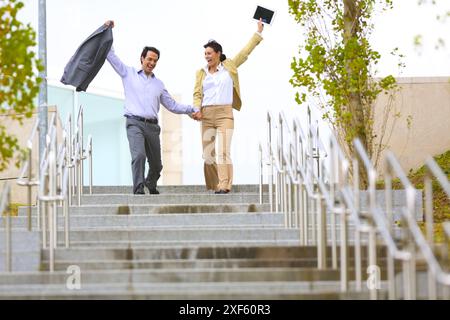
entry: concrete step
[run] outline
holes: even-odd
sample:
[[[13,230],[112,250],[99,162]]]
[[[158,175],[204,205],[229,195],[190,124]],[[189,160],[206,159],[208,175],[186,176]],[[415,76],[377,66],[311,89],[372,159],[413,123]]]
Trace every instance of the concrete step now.
[[[294,230],[287,230],[283,228],[269,228],[265,229],[245,228],[191,229],[190,228],[182,229],[160,229],[138,228],[129,228],[116,230],[112,229],[98,229],[90,231],[80,230],[71,230],[70,235],[71,241],[94,241],[98,242],[117,241],[212,241],[225,241],[236,240],[240,241],[245,240],[260,241],[296,240],[298,237],[298,231]],[[57,236],[62,240],[65,234],[60,231]]]
[[[175,283],[179,282],[183,283],[194,282],[253,282],[266,281],[270,282],[275,281],[324,281],[339,280],[339,270],[319,270],[312,268],[241,268],[237,269],[219,268],[213,268],[211,269],[172,269],[166,270],[162,269],[144,270],[109,270],[91,271],[81,270],[81,282],[84,284],[104,284],[113,283],[117,284],[122,283],[136,284],[151,283]],[[0,274],[0,291],[4,286],[15,285],[51,285],[66,284],[68,277],[68,273],[64,272],[39,272],[37,273],[5,274]]]
[[[16,252],[20,252],[40,250],[39,240],[40,238],[40,233],[37,231],[13,230],[15,231],[11,233],[11,241],[12,249]],[[0,229],[0,253],[4,253],[6,250],[6,234],[4,229]]]
[[[40,251],[28,251],[18,252],[14,251],[12,255],[11,266],[11,270],[15,272],[23,272],[38,271],[42,269],[41,259],[41,255]],[[0,275],[2,272],[6,272],[6,257],[4,252],[0,252]]]
[[[317,263],[315,259],[310,258],[308,259],[289,259],[277,260],[271,259],[265,260],[257,259],[210,259],[188,260],[161,260],[157,261],[153,260],[94,260],[85,262],[81,262],[77,260],[69,261],[57,260],[54,267],[56,271],[67,271],[69,266],[77,265],[82,270],[136,270],[143,269],[147,270],[158,269],[196,269],[219,268],[230,268],[234,269],[243,268],[313,268],[317,267]],[[42,271],[49,270],[49,262],[44,260],[41,264]]]
[[[424,268],[421,270],[416,270],[416,274],[415,278],[416,284],[416,299],[429,299],[429,294],[428,285],[429,275]],[[396,288],[398,288],[396,292],[396,299],[405,299],[405,293],[403,289],[404,280],[404,276],[403,272],[400,272],[395,275]],[[437,299],[441,300],[445,300],[450,301],[450,287],[448,286],[446,287],[442,285],[438,284],[436,287],[436,293]]]
[[[178,204],[222,204],[259,203],[259,195],[254,193],[238,193],[222,194],[218,195],[214,194],[190,193],[186,194],[168,194],[152,195],[108,194],[88,195],[82,196],[81,203],[84,205],[100,205],[104,204],[108,205],[117,204],[135,204],[169,204],[173,205]],[[263,203],[268,203],[269,201],[267,194],[263,199]]]
[[[245,204],[227,204],[223,205],[219,204],[199,204],[191,205],[192,204],[165,205],[94,205],[75,207],[70,207],[70,216],[79,215],[131,215],[154,214],[174,214],[197,213],[233,213],[256,212],[269,212],[270,208],[268,204],[262,204],[247,203]],[[19,216],[27,216],[27,207],[19,207]],[[37,215],[37,207],[32,207],[32,215]],[[58,214],[62,216],[63,210],[59,206],[58,210]]]
[[[130,299],[157,300],[169,299],[184,300],[212,300],[216,299],[225,300],[266,300],[291,299],[295,300],[316,299],[322,300],[327,299],[347,299],[352,300],[369,298],[368,291],[356,292],[356,285],[351,282],[349,293],[339,293],[340,283],[337,281],[315,282],[304,281],[300,282],[290,282],[271,282],[207,283],[160,283],[128,286],[128,284],[113,284],[100,286],[96,285],[85,285],[79,290],[69,290],[63,285],[50,286],[46,285],[24,286],[20,289],[16,286],[9,288],[6,285],[0,293],[0,299],[90,299],[113,299],[126,300]],[[384,290],[378,291],[380,298],[387,298]]]
[[[368,291],[354,292],[356,285],[351,283],[349,293],[339,293],[340,283],[337,281],[316,282],[302,281],[298,282],[290,281],[288,282],[243,282],[197,283],[182,283],[124,284],[82,285],[81,290],[68,290],[65,284],[55,285],[42,285],[4,286],[0,293],[0,299],[130,299],[143,299],[147,300],[154,299],[160,300],[165,299],[189,300],[238,299],[254,300],[299,299],[369,299]],[[380,298],[386,298],[385,290],[386,284],[382,282],[382,290],[378,291]]]
[[[13,271],[35,271],[39,270],[40,266],[41,247],[40,246],[40,234],[36,231],[28,232],[30,231],[14,230],[11,234],[11,248],[12,252],[11,257],[11,266]],[[6,271],[6,235],[4,230],[0,230],[0,272]]]
[[[84,261],[74,260],[70,261],[56,260],[54,267],[56,271],[66,271],[71,266],[76,265],[82,270],[86,271],[99,270],[145,270],[162,269],[166,270],[173,269],[191,269],[224,268],[232,269],[247,268],[317,268],[317,258],[301,258],[299,259],[284,259],[280,260],[270,259],[265,260],[257,259],[209,259],[187,260],[96,260]],[[41,261],[41,271],[49,270],[49,261]],[[354,260],[349,258],[349,272],[354,272]],[[327,261],[328,269],[332,269],[332,261],[330,256]],[[362,260],[362,270],[366,270],[367,264],[367,260]],[[338,267],[340,260],[338,258]]]
[[[12,292],[3,296],[0,293],[0,300],[96,300],[159,300],[196,300],[200,301],[213,300],[314,300],[369,300],[371,296],[367,293],[342,293],[332,290],[326,292],[289,294],[290,293],[241,293],[237,292],[233,293],[223,293],[219,291],[204,293],[191,292],[181,293],[178,289],[168,293],[153,292],[152,290],[146,291],[142,291],[134,289],[132,293],[115,290],[115,288],[104,289],[102,288],[96,291],[91,291],[87,293],[81,292],[74,293],[60,292],[44,293],[39,290],[36,294],[27,294]],[[384,298],[377,298],[383,300],[387,300],[387,294],[383,292]]]
[[[70,218],[70,224],[71,228],[115,227],[136,227],[140,226],[157,227],[177,226],[184,227],[193,226],[197,227],[206,226],[284,226],[284,218],[282,214],[278,213],[226,213],[216,214],[172,214],[168,215],[156,214],[116,215],[111,216],[103,215],[72,215]],[[24,216],[20,216],[11,218],[13,228],[26,228],[28,219]],[[64,225],[64,219],[60,216],[58,220],[61,229]],[[33,216],[32,221],[33,226],[37,226],[37,216]],[[4,219],[0,218],[0,225]]]
[[[196,261],[215,259],[223,260],[228,259],[280,260],[289,259],[315,259],[317,256],[317,248],[314,246],[305,246],[301,247],[293,245],[263,246],[214,246],[210,245],[200,246],[189,246],[185,244],[183,245],[168,247],[162,246],[158,247],[154,246],[141,247],[137,246],[130,246],[126,248],[114,247],[110,248],[106,247],[100,248],[57,248],[54,252],[56,260],[96,261],[101,260],[154,260],[159,261],[163,260]],[[386,247],[380,246],[377,250],[377,256],[382,257],[386,255]],[[42,260],[48,260],[49,256],[48,250],[42,250]],[[362,247],[361,257],[367,258],[367,247]],[[350,246],[348,254],[350,258],[354,257],[354,248]],[[327,254],[331,259],[331,248],[327,247]]]
[[[193,229],[200,230],[228,228],[241,229],[284,229],[284,218],[282,214],[258,213],[235,213],[231,214],[198,214],[144,215],[114,216],[106,216],[98,215],[92,216],[86,215],[76,216],[78,215],[71,216],[70,225],[72,231],[89,231],[93,232],[100,231],[132,231],[144,229],[150,231],[171,229],[175,230],[186,229]],[[22,230],[26,229],[27,221],[25,217],[17,217],[12,219],[13,230]],[[354,244],[355,234],[354,226],[350,225],[347,230],[347,239],[350,244]],[[332,242],[332,234],[330,225],[327,229],[327,241],[330,246]],[[64,231],[64,221],[63,217],[58,217],[59,231]],[[336,226],[336,241],[339,246],[340,243],[340,226]],[[300,239],[301,231],[295,228],[288,228],[289,232],[297,232],[299,240]],[[360,239],[362,244],[368,243],[368,238],[363,235]],[[395,232],[397,238],[400,238],[401,231],[397,226]],[[310,226],[308,230],[310,237],[314,229]],[[35,217],[33,223],[34,229],[37,226]]]
[[[205,185],[163,185],[156,187],[162,194],[168,194],[191,193],[201,193],[210,194],[214,192],[210,190],[206,190]],[[133,186],[93,186],[93,194],[133,194]],[[234,193],[259,193],[259,185],[250,185],[233,185],[231,192]],[[89,187],[84,187],[83,191],[85,195],[89,194]],[[266,192],[268,191],[268,185],[263,185],[263,191]],[[145,189],[146,193],[149,190]]]
[[[91,249],[99,247],[120,248],[125,249],[131,247],[152,247],[150,246],[159,247],[169,247],[185,245],[190,246],[205,246],[209,245],[220,246],[234,246],[238,247],[247,246],[285,246],[290,245],[299,247],[300,243],[298,240],[227,240],[188,240],[190,241],[183,240],[147,241],[149,240],[137,241],[138,240],[132,241],[127,240],[121,241],[112,241],[101,241],[100,243],[97,241],[71,241],[69,246],[76,248],[82,248]],[[58,247],[62,248],[65,244],[61,238],[58,242]]]

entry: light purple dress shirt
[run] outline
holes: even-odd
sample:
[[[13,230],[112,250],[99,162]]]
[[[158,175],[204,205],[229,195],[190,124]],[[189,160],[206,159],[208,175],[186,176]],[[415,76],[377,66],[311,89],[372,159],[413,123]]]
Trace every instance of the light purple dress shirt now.
[[[142,70],[137,70],[124,64],[116,55],[112,47],[106,58],[117,73],[121,76],[123,84],[125,96],[125,115],[133,115],[148,118],[158,119],[158,115],[161,104],[173,113],[182,114],[189,114],[200,110],[190,105],[178,104],[167,91],[162,81],[156,78],[154,74],[148,78]]]

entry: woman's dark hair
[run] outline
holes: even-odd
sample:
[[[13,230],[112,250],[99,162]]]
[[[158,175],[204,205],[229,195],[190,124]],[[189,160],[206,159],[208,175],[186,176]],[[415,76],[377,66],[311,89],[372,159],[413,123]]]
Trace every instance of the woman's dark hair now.
[[[222,46],[217,42],[214,40],[209,40],[207,44],[204,45],[204,47],[205,49],[209,47],[213,49],[216,53],[220,52],[221,53],[220,60],[222,63],[225,59],[226,61],[226,56],[223,52]]]
[[[150,51],[156,53],[158,56],[158,61],[160,57],[160,51],[154,47],[151,47],[145,46],[141,54],[141,58],[144,59],[146,58],[148,52]]]

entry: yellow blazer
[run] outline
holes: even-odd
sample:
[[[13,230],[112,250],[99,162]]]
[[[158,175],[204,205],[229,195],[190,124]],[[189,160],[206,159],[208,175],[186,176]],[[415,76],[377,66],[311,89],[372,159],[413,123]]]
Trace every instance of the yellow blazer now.
[[[232,104],[233,108],[239,111],[241,109],[242,103],[240,96],[240,90],[238,74],[237,68],[241,65],[247,60],[249,55],[254,49],[263,39],[261,35],[256,32],[245,47],[232,59],[227,59],[222,62],[224,67],[229,73],[233,81],[233,102]],[[203,81],[206,77],[206,73],[203,68],[198,70],[196,74],[196,81],[194,91],[194,107],[201,108],[203,96]]]

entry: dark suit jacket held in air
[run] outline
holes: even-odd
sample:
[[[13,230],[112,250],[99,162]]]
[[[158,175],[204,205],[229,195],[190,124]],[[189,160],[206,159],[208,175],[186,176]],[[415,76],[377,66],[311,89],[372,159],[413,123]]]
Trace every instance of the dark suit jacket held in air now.
[[[112,28],[103,25],[99,28],[82,43],[70,60],[66,66],[61,81],[63,84],[76,86],[76,91],[86,91],[87,87],[97,74],[103,65],[110,50],[113,42]]]

